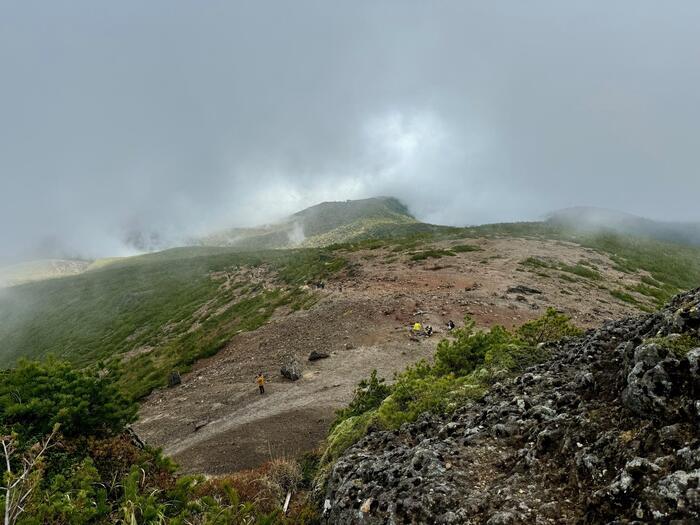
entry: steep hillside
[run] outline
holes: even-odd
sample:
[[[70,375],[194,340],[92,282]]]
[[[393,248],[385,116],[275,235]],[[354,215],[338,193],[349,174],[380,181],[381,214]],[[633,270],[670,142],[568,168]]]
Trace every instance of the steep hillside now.
[[[170,370],[176,368],[185,369],[197,359],[217,351],[237,332],[253,329],[264,323],[280,305],[299,309],[313,302],[313,293],[300,288],[308,279],[317,279],[332,272],[343,264],[333,254],[317,250],[258,252],[242,252],[221,248],[184,248],[111,262],[108,266],[75,276],[26,284],[0,290],[0,364],[12,365],[19,357],[40,358],[50,354],[82,366],[93,365],[102,359],[109,368],[123,369],[123,385],[133,395],[144,395],[154,386],[164,383]]]
[[[571,338],[543,347],[549,355],[517,377],[492,376],[488,393],[460,406],[444,417],[427,414],[397,430],[371,432],[342,455],[332,468],[326,490],[324,509],[327,523],[472,523],[476,524],[543,523],[697,523],[700,515],[700,289],[678,296],[659,313],[611,321],[579,338]],[[400,394],[394,391],[385,402]]]
[[[404,234],[409,233],[408,228],[416,227],[416,231],[430,230],[416,220],[401,202],[392,197],[378,197],[369,199],[322,203],[296,213],[279,223],[255,228],[236,228],[213,234],[199,240],[201,244],[212,246],[232,246],[251,249],[267,248],[308,247],[321,246],[369,238],[392,236],[396,227]]]

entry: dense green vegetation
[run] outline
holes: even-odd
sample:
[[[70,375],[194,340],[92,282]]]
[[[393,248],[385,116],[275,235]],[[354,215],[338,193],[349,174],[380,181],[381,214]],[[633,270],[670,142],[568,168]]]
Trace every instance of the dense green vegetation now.
[[[16,368],[0,373],[0,420],[2,424],[21,434],[24,442],[28,439],[39,439],[50,432],[58,424],[64,437],[76,437],[86,435],[102,437],[112,435],[134,420],[136,413],[136,406],[119,392],[110,376],[92,376],[74,369],[67,363],[50,359],[44,363],[21,361]]]
[[[27,284],[8,289],[0,296],[0,363],[10,365],[19,357],[36,358],[50,354],[80,366],[93,365],[100,361],[110,369],[121,368],[124,352],[141,349],[131,356],[120,377],[125,390],[137,397],[147,393],[151,387],[163,384],[171,368],[185,369],[197,359],[214,353],[239,331],[255,329],[265,322],[278,306],[288,305],[295,309],[308,306],[314,300],[311,293],[299,287],[309,280],[321,278],[343,267],[344,261],[330,252],[315,249],[259,252],[244,252],[218,248],[183,248],[117,261],[103,268],[76,276]],[[225,277],[216,278],[216,272],[235,273],[238,268],[260,268],[264,270],[261,282],[235,282],[225,287]],[[196,320],[200,329],[191,329]]]
[[[422,361],[397,374],[392,385],[387,385],[373,373],[370,378],[360,383],[349,406],[339,411],[328,438],[322,464],[329,465],[348,447],[357,441],[371,429],[394,429],[404,423],[414,421],[423,412],[448,413],[467,402],[483,395],[492,382],[519,371],[546,358],[549,351],[541,344],[580,334],[581,330],[572,325],[568,317],[549,309],[540,319],[526,323],[514,332],[498,325],[486,331],[477,330],[474,321],[466,317],[464,326],[453,331],[450,338],[442,340],[438,345],[433,364]]]
[[[162,457],[158,451],[137,446],[125,432],[125,424],[134,418],[136,406],[119,392],[112,378],[74,369],[67,363],[50,360],[45,362],[23,362],[13,370],[4,372],[0,386],[0,454],[2,461],[0,484],[0,513],[10,525],[72,524],[190,524],[233,525],[311,523],[316,520],[314,508],[299,492],[304,490],[304,480],[298,463],[281,460],[275,461],[254,472],[208,481],[200,476],[176,476],[173,462]],[[287,518],[281,514],[281,506],[285,493],[293,488],[296,492],[298,501]]]

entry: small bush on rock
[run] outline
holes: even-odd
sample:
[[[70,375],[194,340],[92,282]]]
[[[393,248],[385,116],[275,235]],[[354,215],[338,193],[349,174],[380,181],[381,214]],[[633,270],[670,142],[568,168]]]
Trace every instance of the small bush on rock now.
[[[551,342],[559,340],[565,337],[574,337],[582,335],[582,330],[571,323],[571,319],[567,316],[563,314],[559,314],[555,309],[550,307],[543,316],[536,320],[527,322],[516,331],[517,336],[528,345],[533,346],[543,343]]]
[[[441,375],[452,373],[461,376],[471,373],[479,366],[483,364],[486,356],[489,352],[499,348],[515,348],[521,343],[516,337],[501,326],[496,326],[488,331],[477,331],[473,319],[465,318],[465,326],[453,331],[454,339],[444,339],[439,343],[435,357],[435,372]]]

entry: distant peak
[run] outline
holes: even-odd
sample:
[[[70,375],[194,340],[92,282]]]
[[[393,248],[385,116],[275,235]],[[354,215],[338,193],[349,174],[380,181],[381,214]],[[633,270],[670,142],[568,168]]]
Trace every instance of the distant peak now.
[[[311,206],[293,214],[293,217],[307,215],[316,211],[322,210],[337,209],[347,210],[352,209],[356,210],[358,214],[373,214],[382,210],[414,218],[407,206],[396,197],[386,196],[378,196],[362,199],[338,201],[327,201]]]

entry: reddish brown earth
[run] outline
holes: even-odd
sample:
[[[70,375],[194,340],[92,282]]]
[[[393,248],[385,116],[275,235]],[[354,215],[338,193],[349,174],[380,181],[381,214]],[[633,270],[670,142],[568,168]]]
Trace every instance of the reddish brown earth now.
[[[350,260],[350,266],[317,291],[320,300],[309,310],[294,312],[279,311],[266,325],[253,332],[237,334],[220,353],[197,364],[178,387],[156,391],[143,403],[135,430],[147,443],[163,447],[166,454],[172,455],[185,471],[217,475],[253,467],[271,458],[294,455],[319,446],[337,410],[348,403],[358,382],[376,369],[380,375],[390,379],[395,372],[420,359],[431,357],[449,319],[460,324],[467,313],[481,326],[516,326],[541,315],[548,305],[570,314],[578,326],[587,327],[634,312],[634,307],[611,297],[608,288],[635,283],[634,278],[613,269],[613,263],[605,256],[571,243],[516,239],[479,239],[468,241],[482,250],[422,261],[412,261],[407,253],[396,254],[385,248],[341,254]],[[571,265],[583,260],[592,261],[605,278],[601,281],[569,282],[561,272],[545,269],[540,276],[519,264],[529,257],[549,258]],[[294,383],[280,376],[280,366],[287,355],[295,355],[304,368],[302,378]],[[416,341],[408,337],[409,326],[417,320],[435,327],[436,335]],[[507,288],[521,284],[541,290],[541,294],[506,293]],[[258,394],[254,376],[262,370],[268,379],[265,396]],[[312,349],[330,354],[329,358],[313,362],[306,361]],[[439,249],[462,243],[447,242],[433,245]]]

